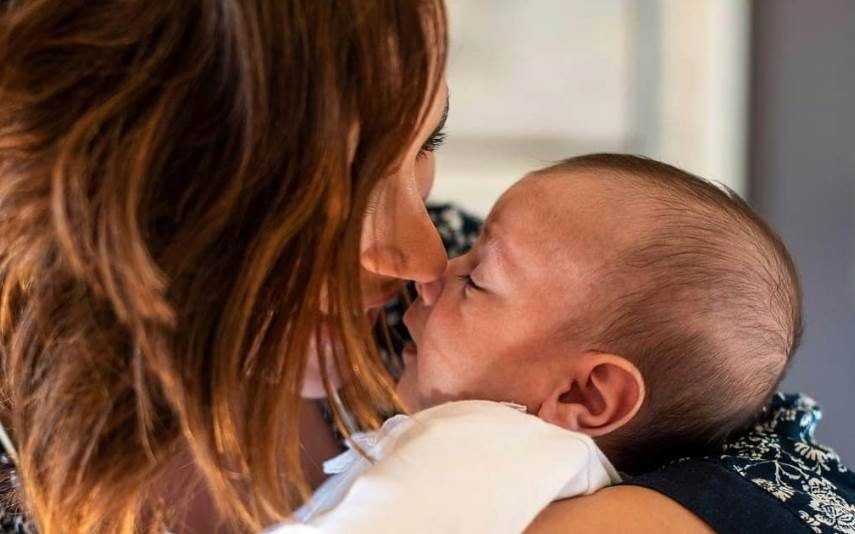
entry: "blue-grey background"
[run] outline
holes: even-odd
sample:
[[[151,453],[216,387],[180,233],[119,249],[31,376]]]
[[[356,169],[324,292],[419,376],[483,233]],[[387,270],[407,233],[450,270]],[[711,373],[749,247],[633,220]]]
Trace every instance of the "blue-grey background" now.
[[[855,465],[855,292],[855,2],[850,0],[782,1],[759,0],[753,3],[749,155],[750,200],[781,234],[800,267],[805,297],[806,330],[802,345],[784,383],[785,389],[810,393],[824,408],[824,418],[817,433],[820,440],[834,447],[850,467]]]

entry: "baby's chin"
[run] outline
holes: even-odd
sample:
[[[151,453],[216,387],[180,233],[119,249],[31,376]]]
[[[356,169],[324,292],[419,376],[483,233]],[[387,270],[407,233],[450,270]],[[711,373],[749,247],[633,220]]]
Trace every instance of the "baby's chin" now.
[[[471,400],[483,400],[508,403],[522,406],[512,399],[504,398],[497,398],[471,390],[463,391],[453,391],[448,383],[437,384],[432,383],[419,376],[418,366],[413,358],[404,358],[404,370],[396,386],[396,394],[406,412],[413,413],[449,402]]]
[[[456,393],[440,392],[436,389],[426,388],[431,392],[426,395],[420,387],[425,384],[419,384],[413,373],[409,376],[405,372],[396,386],[396,393],[403,407],[407,413],[413,413],[450,402],[472,400],[484,400],[505,403],[525,407],[508,399],[488,398],[490,396],[462,393]]]
[[[400,403],[406,412],[411,413],[419,411],[424,408],[418,394],[417,390],[414,386],[412,380],[408,379],[407,373],[405,372],[399,381],[396,387],[396,394]]]
[[[414,413],[420,411],[442,404],[456,400],[467,400],[464,396],[448,395],[444,394],[440,395],[435,392],[431,394],[425,394],[424,391],[425,384],[419,382],[415,372],[409,372],[405,371],[398,383],[396,389],[396,393],[405,411],[409,413]]]

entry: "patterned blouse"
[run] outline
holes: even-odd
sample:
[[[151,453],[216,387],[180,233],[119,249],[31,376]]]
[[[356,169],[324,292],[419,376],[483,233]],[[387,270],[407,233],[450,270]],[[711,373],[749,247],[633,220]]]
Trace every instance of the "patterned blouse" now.
[[[764,532],[780,533],[803,532],[855,534],[855,475],[844,466],[835,452],[814,442],[814,431],[821,417],[820,408],[813,400],[803,395],[779,393],[774,397],[763,418],[749,431],[733,438],[715,455],[679,459],[652,472],[629,479],[624,484],[647,487],[666,495],[694,513],[719,533]],[[465,253],[477,239],[481,221],[450,205],[434,205],[428,209],[451,257]],[[17,483],[13,466],[5,454],[0,454],[0,533],[31,534],[36,530],[16,506],[1,506],[9,502]],[[392,346],[383,352],[394,375],[401,367],[395,356],[410,338],[400,319],[406,306],[398,299],[385,308],[386,329],[378,325],[377,332],[381,346]]]

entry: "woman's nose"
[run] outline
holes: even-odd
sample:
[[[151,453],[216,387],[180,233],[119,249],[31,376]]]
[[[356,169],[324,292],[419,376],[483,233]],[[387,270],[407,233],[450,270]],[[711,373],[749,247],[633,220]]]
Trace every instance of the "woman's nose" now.
[[[385,277],[422,282],[428,282],[442,275],[446,268],[447,262],[447,254],[439,239],[434,240],[428,233],[428,237],[420,242],[413,240],[407,242],[400,238],[392,245],[381,244],[363,251],[360,258],[361,265],[368,271]]]
[[[415,286],[418,294],[421,299],[426,306],[432,306],[438,298],[442,290],[442,277],[426,282],[416,282]]]
[[[397,220],[376,222],[370,221],[366,225],[362,240],[363,248],[360,259],[362,265],[366,270],[382,276],[413,280],[417,282],[427,282],[442,276],[447,267],[448,257],[438,232],[432,223],[423,204],[404,210],[389,210],[398,213]]]
[[[466,269],[468,253],[448,261],[443,273],[439,276],[431,280],[423,282],[417,281],[415,285],[418,294],[425,305],[430,306],[436,302],[443,291],[445,283],[453,277],[458,276]]]

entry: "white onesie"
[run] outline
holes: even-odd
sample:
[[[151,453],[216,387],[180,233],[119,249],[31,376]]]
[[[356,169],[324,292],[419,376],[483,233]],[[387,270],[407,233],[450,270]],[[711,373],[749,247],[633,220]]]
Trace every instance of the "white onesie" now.
[[[333,475],[295,515],[302,523],[281,525],[268,531],[275,534],[294,534],[300,532],[353,533],[521,533],[541,510],[554,500],[591,493],[620,479],[616,471],[590,437],[552,425],[509,404],[487,401],[460,401],[440,405],[409,416],[399,415],[387,420],[378,431],[354,435],[354,440],[374,461],[350,450],[325,463],[325,471]]]

